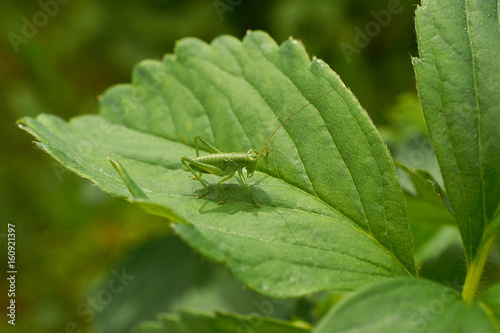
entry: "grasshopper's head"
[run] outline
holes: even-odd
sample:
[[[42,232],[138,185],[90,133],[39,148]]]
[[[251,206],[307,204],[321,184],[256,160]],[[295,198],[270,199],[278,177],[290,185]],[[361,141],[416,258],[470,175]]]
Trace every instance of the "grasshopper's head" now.
[[[247,178],[251,178],[256,169],[257,160],[258,158],[258,153],[254,150],[252,149],[247,152],[248,158],[246,167],[247,173]]]

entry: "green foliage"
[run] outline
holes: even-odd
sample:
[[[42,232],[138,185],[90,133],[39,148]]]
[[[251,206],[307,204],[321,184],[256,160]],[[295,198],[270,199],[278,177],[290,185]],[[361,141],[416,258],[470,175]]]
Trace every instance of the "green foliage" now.
[[[0,46],[4,66],[0,66],[0,107],[2,114],[0,125],[0,149],[4,158],[0,164],[0,217],[5,223],[14,222],[23,236],[18,241],[18,259],[23,262],[23,270],[17,281],[24,291],[17,295],[19,318],[31,318],[17,322],[16,329],[23,332],[61,332],[68,321],[82,319],[75,312],[93,284],[109,272],[117,260],[157,235],[170,232],[164,218],[150,214],[125,201],[107,194],[87,180],[76,175],[39,150],[33,150],[32,138],[17,128],[15,121],[22,117],[35,116],[43,112],[55,114],[64,119],[87,113],[95,113],[98,107],[97,96],[110,86],[120,82],[129,82],[131,67],[142,59],[160,59],[166,51],[171,52],[177,40],[185,36],[194,36],[208,42],[225,33],[241,38],[249,28],[266,30],[277,41],[286,40],[290,35],[304,42],[309,54],[315,54],[335,69],[357,96],[376,124],[385,121],[386,109],[394,103],[393,97],[402,92],[416,96],[412,67],[407,54],[416,50],[413,27],[413,4],[405,2],[403,12],[393,17],[390,24],[359,53],[353,55],[350,64],[338,46],[342,42],[352,43],[355,33],[354,28],[374,19],[369,11],[386,8],[387,0],[374,0],[369,3],[359,0],[268,1],[264,0],[241,1],[221,18],[214,9],[213,1],[198,0],[129,2],[92,0],[81,2],[59,2],[58,12],[32,37],[15,52],[8,39],[9,33],[23,34],[23,16],[33,22],[33,15],[44,21],[42,3],[51,5],[53,1],[5,1],[0,26],[3,37]],[[93,321],[81,323],[82,332],[91,332]],[[2,320],[0,331],[9,331],[8,324]],[[8,289],[8,280],[0,281],[0,289]],[[0,248],[6,248],[7,242],[0,237]]]
[[[409,232],[401,193],[393,165],[382,141],[365,112],[328,66],[316,58],[311,63],[301,44],[291,39],[279,47],[264,33],[252,32],[242,42],[230,37],[217,38],[210,46],[190,37],[178,42],[174,55],[166,57],[163,62],[144,61],[134,70],[133,85],[122,85],[109,89],[101,99],[101,116],[84,116],[73,119],[68,123],[49,115],[23,119],[20,123],[41,142],[40,146],[63,164],[114,195],[126,197],[152,211],[180,223],[173,228],[188,243],[212,259],[226,264],[235,277],[259,292],[274,297],[298,296],[322,290],[351,290],[375,279],[401,275],[415,275]],[[256,209],[249,200],[248,195],[239,184],[227,186],[228,202],[220,207],[217,203],[219,194],[214,183],[212,193],[201,199],[194,197],[201,190],[199,182],[190,180],[180,161],[181,156],[195,156],[192,141],[197,132],[225,152],[242,152],[263,146],[272,131],[293,111],[323,92],[339,87],[334,91],[294,118],[273,139],[271,156],[258,162],[259,174],[253,177],[253,191],[264,208]],[[111,156],[117,175],[105,155]]]
[[[306,333],[311,331],[307,324],[300,322],[296,324],[251,315],[245,316],[218,312],[213,314],[196,311],[187,311],[185,310],[175,315],[169,314],[161,316],[158,322],[147,322],[140,325],[134,332],[137,333],[184,333],[193,332],[204,333],[219,332],[236,333],[248,331],[259,333],[259,332],[268,333]]]
[[[496,219],[500,198],[500,152],[498,148],[500,141],[500,132],[498,128],[500,121],[498,85],[500,74],[500,35],[497,17],[491,13],[498,13],[498,5],[496,1],[478,1],[464,2],[458,7],[454,1],[425,1],[417,11],[416,21],[420,58],[414,60],[417,82],[424,112],[449,199],[462,236],[469,272],[464,291],[464,299],[472,300],[485,262],[492,243],[492,238],[499,227],[491,222]]]
[[[134,70],[131,84],[112,87],[100,99],[100,115],[83,115],[67,122],[47,114],[21,119],[20,126],[37,138],[39,146],[63,165],[113,195],[125,198],[150,212],[170,219],[177,235],[205,256],[226,266],[232,276],[250,288],[270,297],[290,298],[322,291],[333,293],[352,292],[332,306],[311,332],[371,331],[382,332],[392,330],[416,332],[471,331],[492,332],[500,330],[500,302],[497,284],[476,298],[478,284],[500,223],[499,213],[500,191],[500,120],[498,88],[500,75],[498,5],[495,1],[426,1],[417,9],[416,20],[420,57],[413,59],[423,111],[445,186],[428,172],[399,164],[411,186],[405,188],[407,206],[388,150],[365,111],[335,73],[323,62],[313,57],[312,62],[300,43],[291,39],[279,46],[265,33],[251,32],[241,41],[224,35],[207,44],[192,37],[178,41],[174,53],[159,61],[143,61]],[[217,178],[206,176],[212,191],[201,199],[194,196],[203,190],[198,182],[192,181],[180,161],[181,156],[194,157],[193,138],[197,133],[224,152],[244,152],[262,147],[274,129],[294,111],[333,87],[334,91],[315,102],[285,124],[273,139],[269,156],[258,161],[257,174],[249,181],[261,209],[254,207],[243,187],[234,180],[225,185],[229,200],[218,206]],[[159,322],[141,324],[138,332],[238,331],[242,323],[252,324],[250,316],[218,312],[211,314],[183,310],[175,315],[162,315]],[[417,278],[416,262],[424,262],[457,241],[451,225],[456,220],[465,251],[468,272],[461,298],[456,284],[448,286]],[[309,331],[309,324],[280,322],[265,318],[257,329],[267,332]],[[415,260],[407,213],[417,235]]]
[[[500,171],[500,151],[497,146],[500,141],[500,132],[497,127],[500,122],[498,83],[500,72],[500,40],[497,18],[491,13],[497,13],[498,8],[495,1],[481,1],[463,2],[460,7],[453,1],[424,1],[422,7],[417,10],[416,21],[420,58],[414,60],[416,75],[423,108],[446,188],[463,238],[466,256],[469,266],[474,261],[478,250],[488,239],[482,237],[493,219],[500,200]]]

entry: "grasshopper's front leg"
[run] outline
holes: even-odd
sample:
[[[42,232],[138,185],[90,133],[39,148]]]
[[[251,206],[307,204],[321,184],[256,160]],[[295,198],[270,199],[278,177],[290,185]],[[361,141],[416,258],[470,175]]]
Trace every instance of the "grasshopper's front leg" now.
[[[254,202],[257,207],[260,207],[260,205],[255,198],[248,185],[244,178],[244,177],[243,173],[241,169],[238,169],[238,173],[241,180],[244,186],[248,192],[251,196]]]

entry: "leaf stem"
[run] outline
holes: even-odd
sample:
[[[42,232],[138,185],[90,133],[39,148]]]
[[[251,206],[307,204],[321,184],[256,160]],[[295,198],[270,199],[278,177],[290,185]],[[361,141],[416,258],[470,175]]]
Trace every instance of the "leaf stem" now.
[[[466,302],[472,302],[475,298],[480,279],[493,242],[494,242],[495,236],[492,236],[478,251],[476,256],[469,267],[467,273],[462,293],[462,299]]]

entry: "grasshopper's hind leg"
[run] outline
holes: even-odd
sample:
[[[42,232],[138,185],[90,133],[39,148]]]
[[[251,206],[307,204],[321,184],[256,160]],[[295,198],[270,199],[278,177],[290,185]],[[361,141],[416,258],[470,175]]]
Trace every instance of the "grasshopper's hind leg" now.
[[[255,198],[248,185],[244,178],[244,177],[243,173],[241,169],[239,169],[238,172],[240,178],[244,186],[251,196],[254,202],[257,207],[260,207],[260,205]]]
[[[198,145],[198,141],[202,142],[209,150],[212,154],[222,153],[222,151],[213,146],[207,142],[197,134],[196,133],[194,140],[194,144],[196,153],[196,157],[200,157]],[[200,179],[202,175],[202,174],[200,171],[199,176]],[[198,177],[194,178],[192,179],[198,179]]]
[[[181,161],[184,165],[194,176],[195,177],[191,177],[193,180],[196,179],[204,186],[205,190],[204,192],[196,196],[201,197],[202,197],[208,193],[209,193],[209,188],[205,182],[201,179],[201,173],[198,175],[191,167],[186,161],[186,159],[185,157],[181,157]]]
[[[195,148],[197,156],[198,157],[199,157],[198,142],[198,140],[202,142],[209,150],[212,154],[223,153],[223,152],[210,144],[203,139],[197,134],[195,136]]]

